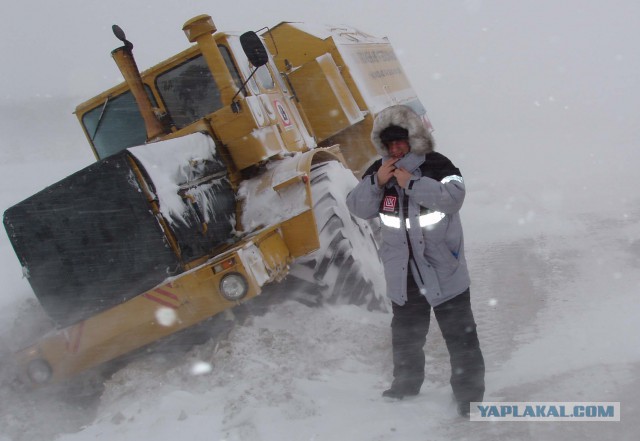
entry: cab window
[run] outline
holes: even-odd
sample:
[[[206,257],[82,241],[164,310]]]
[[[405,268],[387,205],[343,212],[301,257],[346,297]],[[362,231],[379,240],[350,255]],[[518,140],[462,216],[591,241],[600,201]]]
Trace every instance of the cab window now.
[[[259,67],[256,72],[255,76],[259,84],[261,85],[262,89],[270,90],[274,89],[275,85],[272,77],[269,70],[266,65],[262,65],[264,66]]]
[[[220,92],[203,57],[200,55],[156,77],[156,87],[175,126],[179,129],[221,108],[222,104]]]
[[[225,46],[219,45],[218,48],[219,48],[226,65],[238,89],[242,88],[242,81],[238,70],[233,62],[230,50]]]
[[[82,120],[85,129],[93,143],[99,159],[103,159],[129,147],[144,144],[147,136],[144,121],[140,113],[136,102],[131,92],[127,91],[115,97],[110,97],[101,105],[89,111],[83,115]],[[149,88],[145,86],[147,93],[151,100],[153,106],[157,106]]]
[[[184,63],[156,77],[156,87],[175,126],[180,129],[223,107],[220,91],[217,86],[205,60],[201,54]],[[240,77],[232,61],[227,49],[223,46],[219,46],[228,69],[239,89],[241,85]]]

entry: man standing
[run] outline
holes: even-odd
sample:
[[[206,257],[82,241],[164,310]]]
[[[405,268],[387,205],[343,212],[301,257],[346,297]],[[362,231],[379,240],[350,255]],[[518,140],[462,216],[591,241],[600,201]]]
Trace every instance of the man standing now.
[[[366,219],[380,217],[382,232],[381,256],[384,266],[388,296],[392,302],[393,316],[391,325],[394,369],[392,386],[381,395],[397,399],[418,394],[424,379],[425,357],[423,348],[430,323],[430,314],[433,309],[450,355],[451,367],[451,385],[458,404],[458,413],[463,416],[469,415],[469,401],[482,401],[484,393],[484,364],[470,303],[470,281],[464,253],[463,235],[459,212],[465,196],[465,188],[460,171],[443,155],[434,151],[434,141],[419,116],[408,107],[399,105],[384,109],[375,118],[371,139],[382,158],[374,163],[364,174],[363,179],[347,196],[347,204],[353,215]]]

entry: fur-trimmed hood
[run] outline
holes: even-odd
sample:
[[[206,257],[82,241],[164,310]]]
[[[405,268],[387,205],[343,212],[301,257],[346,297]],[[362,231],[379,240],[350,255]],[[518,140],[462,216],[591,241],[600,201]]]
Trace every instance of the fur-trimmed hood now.
[[[427,129],[422,120],[411,108],[403,105],[396,105],[384,109],[375,118],[371,135],[371,139],[378,153],[383,157],[388,155],[388,150],[381,140],[380,135],[383,130],[391,125],[399,126],[408,130],[409,138],[409,143],[411,147],[411,152],[417,155],[423,155],[434,151],[435,147],[435,141]]]

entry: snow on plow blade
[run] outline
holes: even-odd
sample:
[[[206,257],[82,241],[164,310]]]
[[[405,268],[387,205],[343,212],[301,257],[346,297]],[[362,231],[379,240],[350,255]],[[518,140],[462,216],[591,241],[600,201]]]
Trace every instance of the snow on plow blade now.
[[[13,247],[35,294],[46,311],[59,325],[66,326],[126,301],[154,287],[168,277],[182,271],[185,263],[209,254],[213,248],[231,242],[232,220],[227,214],[234,212],[235,196],[225,176],[226,166],[217,158],[213,141],[205,135],[197,133],[186,137],[130,149],[104,159],[81,170],[8,209],[4,214],[4,224]],[[153,179],[161,169],[164,177]],[[216,217],[215,212],[226,213]]]

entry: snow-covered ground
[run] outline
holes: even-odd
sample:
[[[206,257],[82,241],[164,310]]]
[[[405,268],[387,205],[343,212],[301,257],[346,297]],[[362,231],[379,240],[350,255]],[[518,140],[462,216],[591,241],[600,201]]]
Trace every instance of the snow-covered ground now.
[[[633,1],[595,7],[596,2],[528,2],[519,3],[465,1],[465,11],[429,11],[415,20],[443,19],[425,27],[407,26],[407,40],[392,39],[434,122],[437,147],[461,168],[469,191],[462,214],[472,283],[472,300],[487,368],[487,401],[620,401],[621,422],[470,422],[457,418],[450,391],[448,354],[434,320],[426,346],[427,379],[420,395],[397,403],[379,397],[391,380],[390,315],[349,306],[312,308],[290,301],[259,314],[249,307],[247,322],[234,328],[225,339],[207,342],[187,350],[143,354],[113,374],[97,395],[66,397],[55,389],[24,393],[0,386],[0,441],[177,440],[279,441],[284,440],[433,440],[590,439],[637,440],[640,399],[640,257],[639,131],[635,120],[639,70],[635,56],[638,26],[630,27]],[[72,113],[76,100],[49,98],[15,100],[0,101],[0,209],[4,209],[93,161]],[[0,373],[6,354],[48,327],[3,231],[0,235]],[[367,31],[389,33],[383,19]],[[398,11],[386,19],[410,20]],[[411,40],[419,29],[422,41]]]
[[[473,303],[487,366],[487,401],[620,401],[622,421],[618,423],[486,423],[461,421],[456,415],[448,383],[448,355],[435,323],[427,343],[427,380],[419,397],[390,403],[379,396],[391,379],[389,315],[349,306],[313,308],[289,301],[262,314],[251,314],[244,325],[234,328],[223,341],[211,341],[184,352],[157,353],[139,357],[108,379],[100,396],[62,399],[54,390],[22,395],[3,387],[0,405],[0,440],[174,439],[179,436],[205,440],[285,440],[544,439],[635,439],[640,426],[634,414],[640,410],[640,336],[638,291],[640,287],[640,200],[631,186],[634,163],[620,169],[626,173],[593,194],[600,199],[610,192],[627,200],[626,204],[582,204],[570,194],[580,194],[581,177],[567,176],[560,190],[553,181],[526,186],[527,177],[512,185],[495,170],[488,170],[494,179],[481,178],[473,171],[476,153],[469,151],[459,160],[467,170],[469,193],[463,213],[472,279]],[[22,275],[5,233],[0,238],[4,293],[0,311],[1,349],[11,349],[47,325]],[[0,201],[3,209],[89,162],[89,158],[70,149],[58,158],[5,159],[1,166]],[[46,156],[46,144],[39,151]]]

